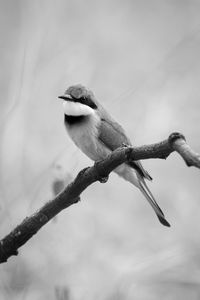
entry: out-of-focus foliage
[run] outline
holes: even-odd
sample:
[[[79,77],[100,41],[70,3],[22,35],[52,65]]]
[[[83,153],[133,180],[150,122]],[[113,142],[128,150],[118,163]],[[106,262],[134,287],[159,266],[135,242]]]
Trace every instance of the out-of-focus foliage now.
[[[200,2],[193,0],[180,1],[150,0],[101,1],[93,0],[42,0],[0,1],[0,31],[1,35],[0,52],[1,69],[0,76],[1,99],[0,106],[0,154],[1,173],[0,180],[0,233],[2,237],[18,224],[23,218],[33,212],[54,195],[55,191],[51,188],[57,179],[67,183],[83,167],[92,163],[77,150],[67,136],[63,124],[62,104],[57,98],[70,84],[81,83],[91,88],[107,108],[123,125],[136,145],[150,143],[166,138],[174,129],[183,132],[194,149],[200,151],[199,130],[200,112],[200,58]],[[56,222],[50,222],[20,250],[19,256],[12,258],[0,268],[0,299],[53,299],[86,300],[199,299],[200,245],[199,170],[186,168],[180,157],[174,154],[166,161],[147,160],[143,163],[154,179],[150,187],[172,226],[169,230],[159,224],[151,209],[137,190],[113,174],[107,184],[96,183],[85,191],[80,202],[61,213]],[[62,173],[59,179],[55,173],[55,164],[60,164]]]

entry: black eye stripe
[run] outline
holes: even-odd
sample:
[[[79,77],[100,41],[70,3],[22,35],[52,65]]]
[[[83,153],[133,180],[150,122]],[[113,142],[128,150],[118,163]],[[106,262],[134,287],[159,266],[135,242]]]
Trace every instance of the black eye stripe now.
[[[82,102],[81,100],[82,103],[87,105],[94,109],[98,108],[97,107],[95,103],[89,98],[81,98]]]
[[[81,103],[87,105],[92,108],[95,109],[97,109],[97,107],[95,103],[90,99],[88,98],[82,97],[78,99],[77,99],[72,96],[72,101]]]

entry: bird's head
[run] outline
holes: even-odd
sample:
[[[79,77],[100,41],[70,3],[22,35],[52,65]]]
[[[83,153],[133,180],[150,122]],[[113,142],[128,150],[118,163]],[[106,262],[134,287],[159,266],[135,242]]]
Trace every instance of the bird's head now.
[[[94,112],[97,108],[97,103],[96,101],[93,93],[85,87],[79,84],[77,85],[71,86],[65,91],[64,95],[57,97],[64,100],[63,103],[64,111],[66,115],[77,115],[75,116],[82,115],[88,115],[94,113]]]

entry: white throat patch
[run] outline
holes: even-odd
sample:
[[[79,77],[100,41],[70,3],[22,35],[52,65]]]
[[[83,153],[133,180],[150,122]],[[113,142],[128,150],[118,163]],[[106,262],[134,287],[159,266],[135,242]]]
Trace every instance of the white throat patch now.
[[[63,101],[63,105],[64,113],[67,115],[73,116],[90,115],[95,113],[95,111],[90,107],[84,104],[82,104],[78,102],[67,101]]]

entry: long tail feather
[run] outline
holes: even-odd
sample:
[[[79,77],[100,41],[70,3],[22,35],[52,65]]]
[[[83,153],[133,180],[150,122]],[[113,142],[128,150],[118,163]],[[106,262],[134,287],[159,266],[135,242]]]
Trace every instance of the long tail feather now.
[[[149,203],[152,207],[156,214],[160,222],[165,226],[170,227],[170,225],[166,219],[165,218],[164,214],[161,209],[157,203],[155,199],[145,182],[143,178],[140,177],[139,180],[139,187],[141,191]]]

